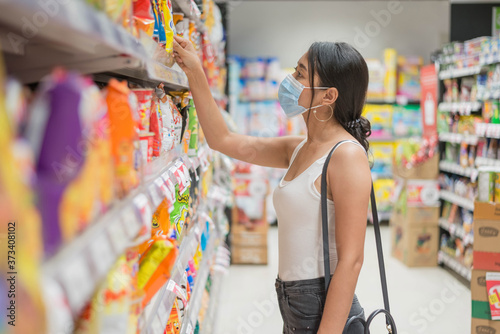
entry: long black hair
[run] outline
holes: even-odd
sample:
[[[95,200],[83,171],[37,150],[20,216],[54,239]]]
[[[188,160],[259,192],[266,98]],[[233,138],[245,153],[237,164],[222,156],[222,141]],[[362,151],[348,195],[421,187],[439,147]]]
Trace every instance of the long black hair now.
[[[315,42],[310,47],[308,51],[308,66],[309,78],[312,88],[316,72],[320,81],[318,86],[329,87],[335,87],[338,91],[338,97],[334,105],[334,115],[336,120],[368,151],[369,143],[367,139],[371,134],[371,124],[367,119],[361,116],[365,102],[369,77],[367,65],[364,59],[356,49],[347,43],[321,42]],[[311,106],[315,93],[314,88],[312,90]],[[355,121],[359,119],[359,123]]]

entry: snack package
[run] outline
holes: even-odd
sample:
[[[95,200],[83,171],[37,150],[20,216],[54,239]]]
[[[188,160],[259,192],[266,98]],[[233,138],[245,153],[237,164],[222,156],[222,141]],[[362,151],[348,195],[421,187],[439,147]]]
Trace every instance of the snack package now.
[[[162,132],[163,136],[162,141],[162,151],[168,151],[174,148],[175,124],[172,107],[171,97],[167,95],[167,101],[165,102],[159,101],[160,109],[161,111],[163,128]]]
[[[183,229],[185,225],[188,216],[189,208],[189,186],[181,191],[177,183],[175,187],[176,200],[174,204],[174,208],[170,215],[170,223],[175,233],[176,240],[180,241]]]
[[[43,224],[43,237],[46,256],[52,256],[63,242],[63,231],[60,213],[60,204],[67,188],[80,173],[85,163],[85,156],[82,157],[80,143],[84,142],[80,112],[82,96],[82,84],[79,76],[75,73],[68,73],[61,71],[55,71],[39,88],[38,96],[32,104],[31,111],[45,121],[40,122],[38,118],[32,117],[28,126],[29,139],[38,154],[36,161],[38,204]]]
[[[173,242],[164,235],[159,235],[151,239],[151,245],[143,256],[141,257],[139,265],[138,281],[138,288],[144,290],[145,295],[141,305],[145,306],[162,286],[164,285],[170,276],[171,271],[178,254],[178,250],[175,246]]]
[[[169,99],[170,107],[172,111],[172,114],[174,126],[173,133],[173,147],[174,147],[179,144],[180,144],[182,136],[183,126],[183,119],[177,107],[173,102],[172,99]]]
[[[174,64],[175,60],[173,58],[173,37],[175,33],[175,28],[173,20],[172,11],[172,5],[170,0],[160,0],[163,17],[165,36],[165,51],[167,52],[168,56],[167,64],[166,65],[170,67]]]
[[[155,20],[153,11],[150,0],[133,0],[133,15],[134,25],[136,29],[144,31],[147,35],[152,36],[154,32]]]
[[[161,7],[160,3],[162,0],[152,0],[152,4],[154,17],[155,21],[154,26],[153,39],[155,39],[158,43],[163,44],[166,42],[165,30],[164,25],[164,18],[161,9]]]
[[[148,163],[152,161],[153,154],[154,138],[154,133],[152,132],[144,132],[140,133],[140,149],[142,161],[142,165]]]
[[[190,133],[189,145],[188,150],[188,156],[192,157],[196,157],[198,153],[198,148],[199,142],[198,138],[199,124],[196,109],[193,101],[191,98],[188,111],[189,113],[189,120],[188,129]]]
[[[178,312],[176,305],[175,304],[171,311],[164,334],[179,334],[181,325]]]
[[[167,235],[170,229],[170,212],[169,214],[170,205],[166,197],[160,204],[156,210],[153,216],[152,223],[152,237],[157,236],[164,234]]]
[[[154,89],[132,89],[132,92],[136,95],[138,104],[138,111],[140,119],[139,128],[142,131],[149,131],[151,111],[151,108],[154,107],[153,99]]]
[[[104,9],[109,18],[114,22],[123,26],[129,31],[131,31],[132,13],[132,0],[102,0]]]
[[[63,237],[64,241],[68,241],[85,229],[88,224],[97,218],[99,214],[104,212],[113,199],[113,161],[111,155],[111,144],[107,127],[109,123],[106,104],[98,88],[88,79],[82,79],[82,99],[80,112],[82,121],[82,132],[86,137],[80,145],[80,151],[84,160],[82,169],[64,191],[59,208]]]
[[[12,282],[2,274],[1,279],[0,290],[5,293],[1,303],[5,308],[1,314],[5,316],[0,325],[0,332],[4,327],[11,329],[13,334],[36,333],[47,331],[45,308],[41,287],[41,264],[43,256],[42,231],[42,224],[40,215],[35,204],[35,195],[33,189],[34,153],[24,139],[19,138],[20,116],[26,112],[25,96],[22,92],[20,83],[14,82],[5,83],[5,77],[2,56],[0,55],[0,107],[0,152],[2,152],[2,160],[0,166],[0,219],[1,251],[5,254],[4,260],[0,262],[0,269],[2,273],[13,271],[8,260],[9,251],[15,251],[16,259],[14,269],[18,274],[15,281],[16,296],[14,297],[18,306],[14,316],[9,309],[7,296]],[[8,241],[15,230],[16,242],[15,248]],[[21,142],[25,142],[22,155],[20,149]],[[30,319],[25,321],[20,319]]]
[[[115,175],[116,183],[115,187],[118,198],[123,198],[132,189],[137,185],[138,181],[137,171],[134,169],[135,153],[135,149],[134,142],[138,140],[136,128],[136,124],[129,102],[129,90],[127,86],[127,82],[120,82],[115,79],[111,79],[108,84],[106,91],[106,100],[108,108],[110,128],[111,146],[111,150],[114,162]]]
[[[469,158],[468,153],[468,144],[464,142],[460,144],[460,165],[465,168],[468,167]]]
[[[152,110],[150,120],[150,132],[154,132],[153,152],[153,156],[160,156],[162,145],[162,133],[163,127],[160,109],[160,106],[155,104],[154,110]]]
[[[176,35],[182,37],[184,37],[185,30],[184,17],[184,13],[180,13],[176,12],[177,13],[173,13],[173,22],[175,27]]]

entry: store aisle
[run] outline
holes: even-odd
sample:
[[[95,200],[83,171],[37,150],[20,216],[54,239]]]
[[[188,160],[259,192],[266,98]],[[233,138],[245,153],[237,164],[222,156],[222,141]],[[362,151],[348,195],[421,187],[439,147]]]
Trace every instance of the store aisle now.
[[[470,290],[441,268],[408,268],[390,256],[390,227],[382,227],[382,231],[392,312],[397,321],[399,334],[417,334],[421,333],[432,334],[452,334],[470,333]],[[281,334],[282,324],[274,290],[274,281],[276,277],[278,265],[277,228],[270,228],[269,233],[269,262],[268,266],[232,265],[225,280],[221,296],[218,322],[216,334]],[[357,293],[366,311],[370,312],[383,305],[380,287],[373,227],[369,227],[366,240],[364,266],[359,279]],[[384,329],[384,321],[381,317],[373,326],[372,334],[387,333]]]

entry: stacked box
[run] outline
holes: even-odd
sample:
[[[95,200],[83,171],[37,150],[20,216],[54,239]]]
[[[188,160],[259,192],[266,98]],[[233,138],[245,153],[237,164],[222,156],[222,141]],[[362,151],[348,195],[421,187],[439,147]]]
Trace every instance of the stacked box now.
[[[500,204],[481,202],[475,202],[474,209],[474,224],[473,267],[471,281],[472,317],[472,333],[500,333],[500,321],[492,321],[490,307],[486,285],[486,273],[491,272],[500,272]]]
[[[396,200],[395,207],[390,221],[392,233],[392,256],[401,261],[409,267],[421,267],[436,266],[439,241],[439,229],[438,225],[439,215],[439,185],[435,178],[434,162],[430,161],[410,170],[406,170],[403,175],[399,174],[396,180],[396,188],[394,196]],[[419,179],[413,179],[414,176],[419,176]]]

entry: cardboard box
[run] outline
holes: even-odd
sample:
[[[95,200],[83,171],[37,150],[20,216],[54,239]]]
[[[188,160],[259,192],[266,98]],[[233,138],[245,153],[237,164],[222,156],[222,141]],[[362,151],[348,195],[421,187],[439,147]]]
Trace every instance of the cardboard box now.
[[[268,251],[267,247],[254,247],[236,246],[234,244],[231,250],[232,264],[268,264]]]
[[[410,267],[428,267],[437,265],[437,257],[439,241],[439,226],[420,226],[414,227],[397,224],[392,226],[392,255]]]
[[[471,286],[470,284],[471,292],[471,299],[475,301],[488,302],[488,299],[486,285],[486,275],[487,271],[483,270],[473,269],[471,276]]]
[[[474,240],[473,249],[476,251],[498,253],[500,253],[500,204],[487,203],[479,202],[475,202],[474,219]]]
[[[429,160],[410,169],[408,169],[402,166],[394,166],[394,173],[398,176],[405,179],[423,179],[428,180],[437,179],[439,174],[439,157],[437,154]]]
[[[474,334],[500,334],[500,321],[494,321],[482,319],[472,318],[471,325],[471,333]]]
[[[474,268],[479,270],[494,271],[500,271],[500,253],[485,252],[477,251],[473,251],[473,264]],[[476,241],[473,242],[476,243]]]
[[[263,246],[267,246],[268,235],[267,230],[268,232],[267,224],[258,225],[255,230],[248,230],[243,226],[238,224],[234,224],[232,228],[231,235],[231,241],[232,245],[243,246],[251,246],[256,247]]]
[[[418,207],[420,208],[412,207],[396,207],[393,212],[391,219],[391,224],[398,225],[422,226],[425,225],[438,226],[439,216],[440,212],[440,207]]]

